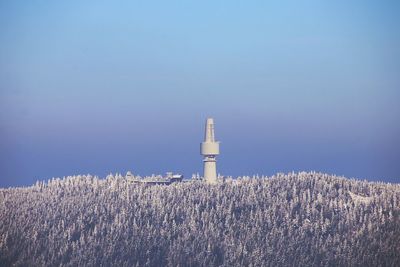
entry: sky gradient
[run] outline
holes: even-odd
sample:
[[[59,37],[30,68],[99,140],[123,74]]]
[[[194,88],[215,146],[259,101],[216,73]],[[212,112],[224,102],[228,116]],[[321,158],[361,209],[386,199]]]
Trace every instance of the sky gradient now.
[[[199,152],[206,116],[214,117],[216,125],[216,138],[221,141],[221,152],[217,164],[219,173],[232,176],[259,174],[271,175],[277,172],[313,170],[363,179],[400,182],[400,1],[221,1],[97,1],[0,1],[0,187],[32,184],[37,180],[87,173],[102,176],[110,173],[131,171],[135,174],[148,175],[171,171],[183,173],[187,177],[202,170],[202,159]]]

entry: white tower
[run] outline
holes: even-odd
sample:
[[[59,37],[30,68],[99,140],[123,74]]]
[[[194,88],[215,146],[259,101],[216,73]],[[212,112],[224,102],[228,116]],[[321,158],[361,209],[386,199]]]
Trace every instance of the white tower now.
[[[204,178],[207,183],[211,184],[215,184],[217,183],[216,160],[216,156],[219,155],[219,142],[215,142],[214,129],[214,123],[213,118],[207,118],[206,122],[205,131],[205,137],[204,142],[201,143],[201,147],[200,152],[204,157]]]

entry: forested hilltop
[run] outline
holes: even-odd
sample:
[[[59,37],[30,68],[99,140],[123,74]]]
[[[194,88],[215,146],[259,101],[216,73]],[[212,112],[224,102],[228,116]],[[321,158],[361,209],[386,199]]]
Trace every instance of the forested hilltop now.
[[[31,187],[0,189],[0,265],[7,266],[213,266],[400,266],[400,184],[373,183],[318,173],[303,173],[278,174],[272,177],[240,177],[215,186],[210,186],[199,181],[173,184],[168,186],[158,185],[151,186],[132,182],[130,178],[112,174],[105,179],[89,176],[78,176],[55,179],[46,183],[40,182]]]

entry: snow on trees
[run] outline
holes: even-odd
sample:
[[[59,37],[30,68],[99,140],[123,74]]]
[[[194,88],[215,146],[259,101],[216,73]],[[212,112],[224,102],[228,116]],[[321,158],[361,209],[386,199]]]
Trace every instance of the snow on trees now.
[[[88,175],[71,176],[37,183],[30,187],[0,189],[0,266],[52,266],[57,265],[80,266],[283,266],[347,265],[400,266],[400,185],[360,181],[313,172],[301,173],[278,174],[272,177],[247,176],[239,179],[227,179],[225,183],[211,187],[197,180],[193,182],[150,186],[133,182],[140,177],[109,174],[105,180]]]

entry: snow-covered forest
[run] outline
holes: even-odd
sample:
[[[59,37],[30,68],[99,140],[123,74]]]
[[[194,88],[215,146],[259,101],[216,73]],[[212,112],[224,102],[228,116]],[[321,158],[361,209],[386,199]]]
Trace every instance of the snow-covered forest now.
[[[400,266],[400,184],[373,183],[312,172],[303,173],[278,174],[272,177],[241,177],[213,186],[198,181],[154,186],[132,182],[131,176],[110,175],[104,180],[89,175],[54,179],[48,182],[39,182],[29,187],[0,189],[0,265],[5,266],[319,266]]]

